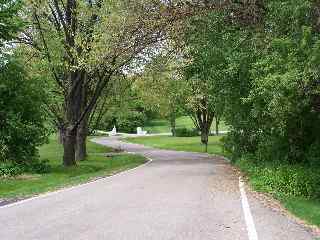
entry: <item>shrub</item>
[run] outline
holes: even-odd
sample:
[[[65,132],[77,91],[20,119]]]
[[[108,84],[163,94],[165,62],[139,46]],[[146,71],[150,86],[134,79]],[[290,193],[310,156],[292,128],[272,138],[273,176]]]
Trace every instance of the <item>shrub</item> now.
[[[196,129],[181,128],[177,128],[176,131],[176,136],[179,137],[189,137],[198,136],[199,134],[198,130]]]
[[[97,126],[93,126],[99,128],[97,129],[102,129],[106,131],[111,131],[114,125],[115,126],[116,126],[118,132],[132,133],[136,133],[137,129],[137,127],[143,127],[147,119],[145,114],[146,113],[132,110],[131,111],[125,112],[113,112],[111,111],[104,116],[103,121]]]
[[[46,117],[43,107],[43,99],[45,94],[41,86],[39,79],[29,77],[25,72],[22,66],[13,56],[4,66],[0,66],[0,152],[0,162],[10,161],[16,164],[20,164],[34,160],[37,156],[37,147],[44,143],[47,139],[47,129],[45,125]]]
[[[116,126],[120,132],[131,133],[136,133],[137,129],[137,127],[142,127],[146,121],[146,117],[144,113],[142,112],[132,111],[128,114],[126,114],[118,117]]]
[[[25,171],[24,170],[20,165],[12,164],[1,164],[0,167],[0,176],[9,177],[13,177],[21,174]]]

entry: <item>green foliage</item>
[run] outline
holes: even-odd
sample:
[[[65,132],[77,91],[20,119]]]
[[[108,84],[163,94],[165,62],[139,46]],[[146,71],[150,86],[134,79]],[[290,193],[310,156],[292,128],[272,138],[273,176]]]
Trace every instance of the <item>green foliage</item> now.
[[[25,171],[24,170],[20,165],[9,163],[5,163],[7,164],[0,164],[0,177],[13,177],[21,174]]]
[[[114,80],[108,87],[102,96],[95,111],[90,120],[90,127],[92,131],[97,130],[101,130],[110,131],[115,125],[118,131],[129,133],[136,133],[137,127],[143,127],[149,116],[149,111],[147,110],[143,101],[138,95],[136,88],[132,87],[132,83],[133,79],[127,77],[121,79],[115,78]]]
[[[185,52],[187,60],[183,72],[187,83],[184,89],[184,108],[196,121],[198,109],[206,109],[209,115],[223,115],[225,103],[223,83],[228,79],[224,78],[227,76],[225,72],[229,50],[236,46],[241,38],[237,34],[231,35],[231,30],[224,28],[223,14],[217,12],[213,12],[206,15],[197,16],[191,19],[188,25],[186,32],[185,41],[187,46]]]
[[[124,114],[120,116],[116,119],[116,126],[118,127],[118,131],[128,133],[136,133],[137,129],[137,127],[142,127],[146,121],[146,117],[144,113],[142,112],[135,111],[131,111],[126,114]]]
[[[253,158],[249,156],[245,156],[238,161],[237,160],[237,164],[240,168],[242,170],[248,174],[254,187],[259,191],[268,192],[276,195],[279,197],[289,196],[311,198],[315,198],[320,199],[320,191],[319,187],[320,181],[320,171],[315,169],[300,165],[291,165],[273,162],[271,163],[262,163]]]
[[[3,43],[10,40],[16,36],[18,31],[22,28],[23,24],[21,18],[20,18],[18,13],[22,6],[22,1],[20,0],[0,0],[0,47],[2,47]]]
[[[296,0],[294,1],[270,1],[265,4],[266,10],[265,14],[264,25],[259,26],[255,29],[238,29],[238,34],[250,36],[250,38],[245,38],[244,44],[227,54],[226,73],[227,80],[223,83],[226,95],[225,117],[227,124],[231,125],[231,132],[225,140],[226,148],[233,153],[235,159],[244,154],[253,154],[261,161],[272,161],[277,160],[292,164],[299,163],[309,163],[319,161],[319,156],[315,155],[314,147],[319,141],[320,132],[319,121],[320,117],[319,104],[319,60],[320,52],[318,47],[320,38],[315,21],[316,6],[309,1]]]
[[[44,98],[40,82],[36,81],[36,79],[30,78],[23,68],[18,59],[11,57],[8,63],[1,67],[0,76],[0,154],[0,162],[9,161],[21,164],[34,161],[37,157],[37,147],[42,144],[47,140],[47,129],[45,125],[45,121],[46,115],[43,110],[42,100],[44,100]]]
[[[180,128],[176,128],[176,137],[190,137],[199,136],[199,131],[196,129]]]

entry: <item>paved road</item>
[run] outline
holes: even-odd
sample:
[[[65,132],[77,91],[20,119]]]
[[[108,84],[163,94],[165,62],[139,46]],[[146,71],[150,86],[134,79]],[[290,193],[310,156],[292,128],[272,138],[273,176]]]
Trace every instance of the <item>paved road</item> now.
[[[131,152],[137,152],[153,159],[151,163],[131,171],[84,185],[58,192],[17,204],[0,208],[0,240],[33,240],[74,239],[93,240],[97,239],[110,240],[170,240],[245,240],[249,239],[242,207],[239,188],[238,176],[234,169],[222,159],[211,157],[205,154],[188,153],[154,149],[133,144],[122,143],[116,138],[99,138],[97,142],[114,147],[120,147]],[[266,206],[247,191],[249,201],[259,240],[311,240],[315,237],[306,229],[280,213]]]

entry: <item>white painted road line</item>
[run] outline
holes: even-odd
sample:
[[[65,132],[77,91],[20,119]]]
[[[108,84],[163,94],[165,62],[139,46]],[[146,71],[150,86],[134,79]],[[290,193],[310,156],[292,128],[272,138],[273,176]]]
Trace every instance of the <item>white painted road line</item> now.
[[[241,196],[242,206],[245,218],[246,225],[248,233],[249,240],[258,240],[258,237],[254,222],[251,212],[249,204],[245,190],[244,183],[241,177],[239,177],[239,185]]]

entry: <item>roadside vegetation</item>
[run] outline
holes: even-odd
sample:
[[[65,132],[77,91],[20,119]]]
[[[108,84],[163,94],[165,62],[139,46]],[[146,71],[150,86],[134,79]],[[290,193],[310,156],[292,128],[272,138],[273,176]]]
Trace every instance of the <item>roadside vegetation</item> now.
[[[293,214],[311,224],[320,226],[320,191],[319,187],[320,181],[320,173],[319,169],[315,169],[306,165],[294,164],[294,165],[277,161],[267,162],[260,162],[254,159],[250,159],[250,156],[245,156],[235,162],[235,165],[246,174],[253,189],[259,192],[267,193],[279,200],[283,205],[287,209]]]
[[[80,162],[75,166],[71,168],[64,168],[61,164],[60,159],[63,153],[61,144],[58,144],[56,136],[51,136],[49,142],[49,143],[42,146],[39,150],[41,161],[45,161],[45,167],[27,172],[21,172],[18,170],[17,174],[13,176],[4,176],[0,177],[0,198],[23,198],[37,194],[55,190],[61,188],[79,184],[101,177],[109,176],[124,170],[132,168],[144,163],[146,160],[142,156],[132,155],[121,155],[109,157],[106,157],[106,153],[111,152],[113,149],[88,141],[88,156],[85,160]],[[17,169],[20,165],[15,165]]]

